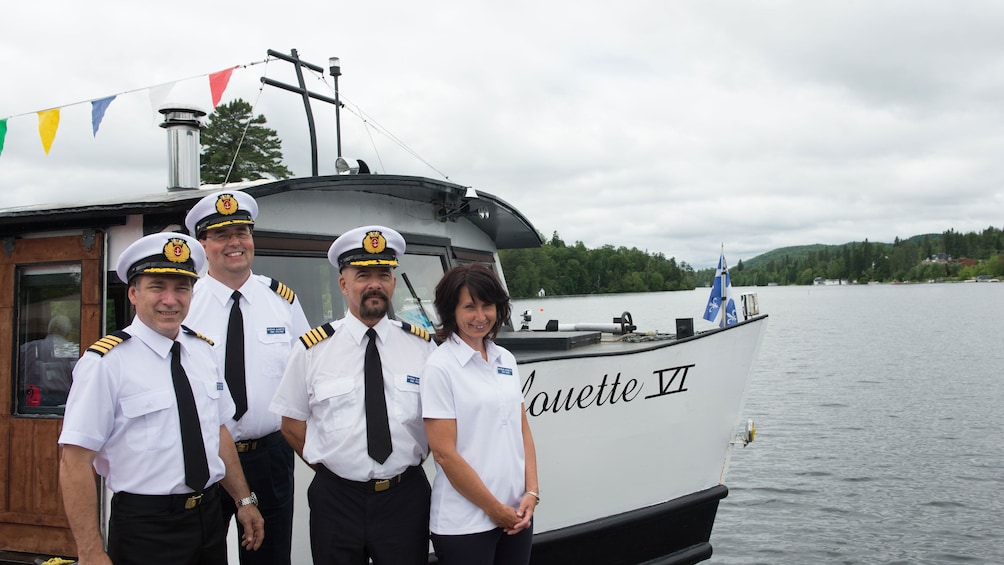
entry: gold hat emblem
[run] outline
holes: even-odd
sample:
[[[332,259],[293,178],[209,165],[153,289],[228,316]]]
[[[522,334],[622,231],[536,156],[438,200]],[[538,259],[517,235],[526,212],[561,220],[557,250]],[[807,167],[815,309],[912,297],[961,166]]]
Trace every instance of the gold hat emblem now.
[[[362,243],[362,247],[366,252],[374,254],[382,253],[386,248],[387,242],[381,231],[374,231],[367,232]]]
[[[165,257],[170,261],[174,263],[184,263],[189,260],[191,251],[186,241],[180,238],[171,238],[164,247],[163,249]]]
[[[232,215],[238,211],[238,203],[232,194],[227,193],[219,195],[215,206],[218,213],[222,215]]]

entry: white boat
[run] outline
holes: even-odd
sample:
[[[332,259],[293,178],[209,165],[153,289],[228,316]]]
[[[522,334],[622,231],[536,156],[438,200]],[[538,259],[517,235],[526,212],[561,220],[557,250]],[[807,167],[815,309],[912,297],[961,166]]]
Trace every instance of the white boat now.
[[[724,477],[754,362],[764,334],[767,316],[754,313],[736,325],[688,335],[686,323],[678,334],[647,338],[623,321],[620,328],[503,332],[498,341],[516,354],[523,378],[526,404],[537,446],[543,503],[536,516],[533,563],[692,563],[711,557],[710,535],[719,501],[727,495]],[[111,272],[120,251],[143,234],[182,227],[185,213],[205,192],[196,184],[184,187],[184,174],[170,174],[168,189],[128,198],[0,210],[0,344],[0,388],[4,389],[0,433],[8,449],[0,451],[0,472],[8,490],[0,489],[0,563],[30,563],[29,557],[76,554],[58,490],[57,444],[62,408],[33,403],[20,388],[16,348],[38,335],[50,314],[66,314],[74,324],[73,340],[85,347],[113,329],[125,326],[132,316],[125,288]],[[444,271],[455,264],[477,261],[493,266],[505,280],[497,249],[539,246],[543,241],[527,217],[499,197],[442,181],[410,176],[351,174],[262,182],[242,188],[258,200],[261,211],[255,226],[256,270],[277,278],[295,290],[312,325],[341,316],[345,309],[335,272],[324,255],[332,239],[346,230],[369,222],[392,226],[405,236],[409,247],[396,273],[409,284],[397,284],[393,309],[414,323],[430,313],[434,286]],[[178,108],[167,114],[169,153],[195,164],[194,179],[198,178],[198,146],[185,147],[174,130],[192,128],[199,114]],[[302,503],[297,514],[309,512]]]

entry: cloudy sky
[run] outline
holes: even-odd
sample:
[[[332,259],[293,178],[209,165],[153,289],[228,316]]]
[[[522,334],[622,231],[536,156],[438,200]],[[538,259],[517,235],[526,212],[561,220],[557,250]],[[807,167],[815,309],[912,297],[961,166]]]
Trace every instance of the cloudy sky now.
[[[167,100],[212,108],[206,75],[238,64],[223,101],[241,97],[255,104],[281,136],[287,164],[298,175],[310,175],[309,137],[299,96],[260,83],[260,76],[295,84],[292,64],[265,62],[267,49],[288,53],[294,47],[302,58],[327,69],[329,56],[341,57],[342,153],[366,160],[375,171],[443,178],[496,194],[521,210],[547,236],[556,231],[567,242],[634,247],[671,256],[699,268],[715,264],[722,243],[730,263],[787,245],[880,241],[955,228],[964,232],[1004,225],[1004,4],[994,1],[691,1],[646,0],[553,2],[448,0],[434,3],[394,0],[285,3],[250,0],[239,3],[176,1],[162,8],[135,1],[40,0],[6,5],[0,44],[0,118],[10,118],[0,165],[0,207],[154,192],[166,186],[166,141],[151,106],[151,87],[174,83]],[[323,174],[333,174],[336,151],[334,110],[328,104],[314,103]],[[48,156],[43,152],[35,111],[61,106],[61,123]],[[91,132],[90,101],[117,93],[95,138]],[[306,85],[316,92],[332,94],[329,77],[310,74]]]

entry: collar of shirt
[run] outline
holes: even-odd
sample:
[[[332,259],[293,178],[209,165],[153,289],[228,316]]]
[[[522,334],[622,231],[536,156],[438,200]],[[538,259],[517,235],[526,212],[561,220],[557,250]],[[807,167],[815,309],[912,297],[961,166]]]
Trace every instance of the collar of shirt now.
[[[342,327],[348,331],[356,345],[365,346],[364,341],[369,327],[349,312],[343,319]],[[389,318],[385,315],[373,328],[376,332],[379,338],[378,343],[386,343],[387,337],[391,329],[391,324]]]
[[[202,290],[207,291],[224,307],[229,308],[229,303],[234,290],[207,274],[200,278],[197,284],[205,286]],[[237,290],[241,292],[243,300],[250,305],[253,301],[254,292],[252,286],[255,277],[252,271],[247,280]]]
[[[461,366],[466,366],[468,362],[476,358],[480,359],[480,353],[472,348],[455,333],[452,333],[443,344],[454,355]],[[486,343],[487,363],[492,364],[497,364],[500,362],[501,350],[493,341],[487,339]]]
[[[174,341],[158,333],[143,323],[137,315],[129,327],[125,329],[126,332],[137,338],[158,355],[163,358],[167,358],[170,353]],[[179,334],[178,339],[184,345],[182,337],[183,332],[179,327]]]

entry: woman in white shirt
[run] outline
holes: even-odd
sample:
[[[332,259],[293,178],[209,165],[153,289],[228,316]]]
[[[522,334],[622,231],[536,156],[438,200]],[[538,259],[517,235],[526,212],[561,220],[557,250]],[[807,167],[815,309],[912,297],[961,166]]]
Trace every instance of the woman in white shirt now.
[[[534,443],[527,420],[518,370],[512,354],[492,341],[510,313],[510,299],[496,274],[479,263],[457,266],[446,273],[435,289],[434,303],[442,323],[437,332],[443,343],[429,358],[420,379],[425,427],[437,470],[433,485],[430,519],[433,546],[441,564],[528,564],[532,540],[532,517],[539,500]]]

